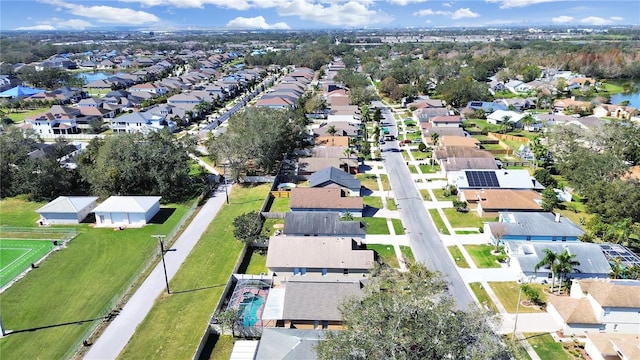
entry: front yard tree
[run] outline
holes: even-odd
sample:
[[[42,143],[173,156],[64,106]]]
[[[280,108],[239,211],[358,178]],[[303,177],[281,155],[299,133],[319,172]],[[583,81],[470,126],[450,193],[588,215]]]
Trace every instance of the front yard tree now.
[[[534,171],[534,178],[541,184],[546,187],[550,186],[555,187],[557,186],[557,181],[546,168],[539,168]]]
[[[508,359],[512,356],[494,333],[492,326],[496,324],[497,318],[488,312],[475,308],[463,311],[458,310],[454,301],[447,291],[447,284],[442,275],[428,270],[423,264],[411,265],[410,271],[401,272],[388,268],[378,268],[374,270],[376,274],[365,288],[363,298],[351,298],[341,305],[342,320],[345,328],[338,332],[331,331],[325,332],[325,338],[317,345],[316,350],[319,359]]]
[[[259,213],[254,211],[254,212],[245,213],[235,218],[233,222],[234,228],[234,236],[239,240],[246,244],[250,244],[260,239],[261,232],[262,228],[262,221]]]
[[[542,205],[543,210],[548,212],[551,211],[557,207],[558,207],[559,203],[557,195],[553,187],[549,186],[542,192]]]
[[[557,260],[558,254],[549,249],[543,249],[544,256],[542,260],[534,266],[534,271],[536,271],[542,267],[550,269],[552,277],[552,282],[551,289],[552,293],[555,285],[555,280]]]

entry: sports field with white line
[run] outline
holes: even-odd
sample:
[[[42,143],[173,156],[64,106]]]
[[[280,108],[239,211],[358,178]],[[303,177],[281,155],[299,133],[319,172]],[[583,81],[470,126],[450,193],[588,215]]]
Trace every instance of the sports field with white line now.
[[[0,288],[5,286],[24,271],[31,267],[31,264],[37,262],[55,248],[51,239],[44,240],[24,239],[10,239],[0,238]]]

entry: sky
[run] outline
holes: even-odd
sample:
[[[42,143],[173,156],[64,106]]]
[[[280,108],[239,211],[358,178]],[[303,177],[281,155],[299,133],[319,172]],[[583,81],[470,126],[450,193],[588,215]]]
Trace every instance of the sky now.
[[[539,26],[560,25],[575,28],[588,28],[600,25],[631,25],[640,24],[640,0],[591,0],[569,1],[547,0],[476,0],[472,1],[396,0],[1,0],[0,5],[0,30],[94,30],[122,28],[145,30],[183,30],[214,29],[218,30],[299,29],[356,28],[409,28]]]

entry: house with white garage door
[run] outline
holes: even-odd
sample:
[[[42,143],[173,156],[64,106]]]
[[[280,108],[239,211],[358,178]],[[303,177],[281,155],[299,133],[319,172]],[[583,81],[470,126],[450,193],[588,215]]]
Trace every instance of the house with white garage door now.
[[[160,208],[160,196],[111,196],[106,200],[94,209],[97,227],[126,226],[143,226],[149,222],[158,212]]]

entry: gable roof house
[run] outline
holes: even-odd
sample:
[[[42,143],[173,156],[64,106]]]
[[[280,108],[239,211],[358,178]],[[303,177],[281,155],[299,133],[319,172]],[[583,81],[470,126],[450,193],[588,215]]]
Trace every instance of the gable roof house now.
[[[458,171],[466,169],[481,170],[494,170],[499,168],[494,158],[490,157],[449,157],[439,161],[441,167],[445,174],[445,175],[449,173],[454,171]]]
[[[84,220],[94,209],[97,205],[96,200],[97,202],[98,197],[85,196],[60,196],[35,211],[40,214],[39,225],[60,224],[78,224]]]
[[[475,190],[465,190],[460,192],[460,200],[466,202],[470,210],[475,210],[479,216],[497,216],[504,211],[514,211],[521,212],[542,211],[541,202],[542,202],[541,195],[537,192],[533,190],[488,189],[477,189]]]
[[[366,235],[366,227],[362,221],[341,221],[339,212],[313,212],[297,211],[295,212],[289,212],[285,214],[284,234],[288,236],[339,236],[364,238]]]
[[[148,112],[136,112],[125,114],[116,118],[110,119],[110,127],[114,133],[122,132],[131,133],[139,132],[143,133],[147,133],[150,131],[157,131],[164,128],[168,128],[173,132],[176,128],[175,122],[166,120],[166,116],[152,112],[146,111]]]
[[[321,330],[306,330],[287,328],[264,328],[258,346],[254,360],[294,359],[299,359],[314,360],[318,358],[315,349],[316,345],[323,339],[325,333]]]
[[[94,209],[96,221],[96,227],[132,226],[137,227],[143,226],[149,222],[160,210],[160,196],[111,196]]]
[[[601,104],[593,109],[594,116],[599,117],[613,117],[618,119],[627,120],[631,120],[632,117],[637,116],[640,112],[637,108],[634,107],[617,105]]]
[[[494,124],[502,124],[505,117],[509,117],[509,121],[513,126],[518,128],[521,127],[521,120],[527,115],[524,113],[519,113],[514,111],[504,110],[497,110],[487,116],[487,123]]]
[[[269,240],[266,265],[276,284],[287,281],[292,277],[307,275],[313,277],[329,276],[329,278],[341,278],[345,275],[362,278],[363,274],[367,275],[374,262],[374,251],[362,249],[360,240],[347,237],[318,237],[296,236],[272,236]]]
[[[329,167],[316,172],[309,177],[309,188],[338,188],[347,190],[350,196],[360,196],[361,182],[352,175],[340,169],[333,167]]]
[[[447,116],[434,116],[429,119],[430,123],[432,123],[434,128],[448,127],[457,128],[462,125],[462,120],[460,115],[449,115]]]
[[[509,170],[504,169],[500,170],[463,170],[456,172],[452,172],[447,176],[449,184],[455,185],[459,190],[474,189],[514,189],[543,190],[544,186],[539,183],[531,176],[527,170]]]
[[[547,266],[542,266],[536,270],[536,265],[540,263],[545,256],[545,250],[549,250],[557,254],[561,254],[565,251],[571,255],[575,255],[575,259],[581,265],[573,265],[573,271],[569,274],[564,274],[566,278],[578,279],[597,278],[608,278],[611,268],[606,258],[600,248],[598,244],[579,242],[578,241],[562,243],[546,241],[537,242],[519,241],[505,241],[505,251],[510,256],[509,264],[509,268],[519,281],[524,282],[546,283],[552,281],[552,276],[551,269]],[[556,286],[558,282],[559,273],[555,274]],[[567,283],[564,279],[562,283]]]
[[[585,342],[584,351],[594,360],[628,360],[640,358],[640,336],[637,332],[625,334],[621,333],[604,333],[588,332],[584,334],[585,336]]]
[[[77,120],[77,118],[80,114],[80,110],[72,108],[58,105],[53,105],[50,110],[30,118],[26,118],[20,127],[23,129],[32,129],[38,134],[43,136],[50,135],[58,135],[77,134],[79,131]]]
[[[471,101],[467,103],[466,108],[474,111],[482,109],[486,115],[490,114],[498,110],[507,110],[507,106],[503,104],[493,102],[475,101]]]
[[[342,216],[348,213],[355,217],[361,217],[364,206],[362,198],[353,196],[345,196],[344,190],[337,188],[303,188],[297,187],[290,190],[290,209],[294,212],[298,211],[331,212],[337,212]]]
[[[561,327],[566,335],[582,335],[586,333],[622,333],[639,335],[640,319],[637,315],[640,311],[640,280],[587,279],[572,281],[570,297],[549,296],[547,311]],[[640,355],[639,343],[636,338],[634,346],[626,347],[626,353]]]
[[[503,212],[499,214],[499,221],[485,224],[486,233],[488,233],[495,243],[495,234],[500,231],[502,241],[516,240],[533,241],[552,241],[573,242],[578,241],[578,237],[584,234],[584,231],[569,219],[561,216],[559,213],[555,214],[548,212]]]

